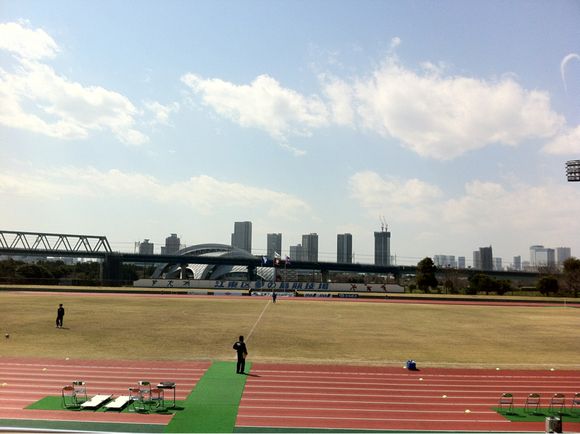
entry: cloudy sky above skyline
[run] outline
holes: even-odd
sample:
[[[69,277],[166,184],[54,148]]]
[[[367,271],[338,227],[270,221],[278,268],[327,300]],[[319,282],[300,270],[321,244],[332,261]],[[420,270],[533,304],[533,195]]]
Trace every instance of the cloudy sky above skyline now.
[[[492,244],[495,255],[509,263],[516,254],[527,260],[529,245],[569,246],[576,257],[580,252],[580,184],[565,182],[565,160],[580,159],[580,4],[575,1],[309,1],[170,1],[113,2],[4,0],[0,8],[0,229],[106,235],[115,250],[133,251],[135,242],[148,238],[159,246],[170,233],[177,233],[186,245],[210,242],[229,243],[234,221],[253,221],[253,253],[265,253],[267,232],[283,233],[283,254],[306,233],[319,233],[320,260],[336,259],[336,233],[352,232],[355,262],[373,262],[373,232],[380,229],[382,215],[389,225],[392,252],[403,265],[437,254],[471,257],[472,250]]]

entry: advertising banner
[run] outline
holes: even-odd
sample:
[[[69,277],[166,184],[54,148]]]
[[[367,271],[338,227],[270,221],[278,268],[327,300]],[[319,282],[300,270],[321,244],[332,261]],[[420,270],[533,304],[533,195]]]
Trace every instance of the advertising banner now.
[[[366,284],[360,283],[356,284],[346,283],[289,282],[237,281],[211,280],[176,279],[138,279],[132,286],[137,287],[183,290],[192,289],[204,289],[221,293],[224,291],[244,293],[256,291],[259,292],[270,292],[275,291],[278,293],[289,292],[293,293],[297,291],[302,293],[347,292],[392,293],[403,293],[405,289],[401,286],[396,284]]]

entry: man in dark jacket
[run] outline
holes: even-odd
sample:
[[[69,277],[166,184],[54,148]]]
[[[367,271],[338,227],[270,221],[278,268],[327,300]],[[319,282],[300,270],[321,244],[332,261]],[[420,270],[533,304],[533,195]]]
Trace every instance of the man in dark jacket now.
[[[244,342],[244,337],[239,335],[239,340],[233,345],[233,349],[237,351],[237,360],[236,373],[240,374],[244,374],[245,364],[245,359],[248,353],[247,352],[246,344]]]
[[[59,307],[57,311],[56,326],[58,328],[62,328],[63,324],[63,320],[65,312],[63,305],[64,304],[59,304]]]

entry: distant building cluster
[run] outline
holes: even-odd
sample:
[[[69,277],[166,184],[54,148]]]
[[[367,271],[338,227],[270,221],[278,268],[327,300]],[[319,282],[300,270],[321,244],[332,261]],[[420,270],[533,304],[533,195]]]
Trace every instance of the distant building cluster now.
[[[465,257],[459,256],[456,261],[454,255],[434,255],[433,261],[436,266],[442,268],[459,268],[457,269],[471,268],[484,271],[502,271],[506,270],[523,271],[536,271],[540,268],[544,267],[561,268],[564,261],[571,257],[571,248],[567,247],[547,248],[541,245],[535,245],[530,247],[530,261],[522,261],[522,256],[514,256],[512,263],[506,266],[503,262],[502,258],[493,256],[492,246],[479,248],[473,252],[472,265],[467,265]]]
[[[542,267],[561,267],[565,260],[571,257],[571,249],[567,247],[547,248],[541,245],[535,245],[530,247],[530,261],[529,263],[531,267],[536,269]]]
[[[288,246],[289,258],[296,261],[319,262],[319,238],[317,233],[302,234],[301,243]],[[375,245],[374,260],[374,265],[391,265],[395,262],[391,256],[390,241],[391,233],[386,229],[386,225],[382,225],[381,231],[374,232]],[[248,221],[242,222],[234,222],[234,230],[231,236],[231,246],[252,254],[252,222]],[[345,233],[337,235],[337,254],[336,259],[337,263],[354,263],[353,240],[352,234]],[[282,242],[282,233],[268,233],[266,243],[266,257],[272,259],[277,255],[281,255],[283,249]],[[161,254],[171,255],[177,253],[184,248],[177,234],[171,234],[165,241],[165,245],[161,247]],[[154,254],[154,244],[147,238],[143,242],[137,243],[139,254]]]
[[[524,271],[535,271],[542,267],[561,267],[564,261],[572,256],[570,247],[547,248],[542,245],[532,245],[529,250],[529,261],[522,260],[522,256],[514,256],[512,262],[505,264],[502,258],[493,256],[492,246],[482,247],[474,250],[471,263],[463,256],[437,254],[433,256],[433,263],[440,268],[455,268],[460,269],[471,268],[486,271],[501,271],[505,270]],[[302,234],[301,243],[289,246],[287,252],[290,259],[296,261],[319,262],[319,237],[317,233]],[[391,233],[383,219],[380,230],[374,232],[374,264],[382,266],[396,265],[396,260],[391,254]],[[252,222],[248,221],[234,222],[234,230],[231,236],[231,247],[247,252],[252,255]],[[353,236],[349,233],[337,234],[336,243],[336,263],[350,264],[355,262],[353,247]],[[283,253],[282,233],[268,233],[266,241],[266,258],[273,259]],[[161,247],[161,254],[171,255],[176,254],[185,247],[181,242],[177,234],[172,234],[165,239],[165,245]],[[154,245],[148,238],[138,244],[139,254],[154,254]]]

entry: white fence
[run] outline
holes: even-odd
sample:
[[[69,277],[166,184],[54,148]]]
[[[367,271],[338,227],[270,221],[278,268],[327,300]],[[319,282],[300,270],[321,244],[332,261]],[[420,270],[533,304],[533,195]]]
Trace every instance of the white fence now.
[[[386,293],[403,293],[405,289],[401,286],[396,284],[381,284],[373,283],[367,284],[359,283],[355,284],[345,283],[325,283],[303,282],[267,282],[255,281],[251,282],[239,281],[209,280],[179,279],[139,279],[133,283],[134,287],[171,289],[200,289],[232,291],[282,291],[337,292],[363,292]]]

